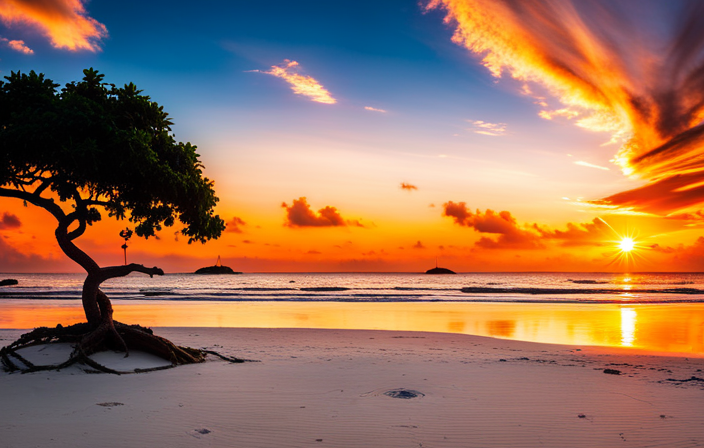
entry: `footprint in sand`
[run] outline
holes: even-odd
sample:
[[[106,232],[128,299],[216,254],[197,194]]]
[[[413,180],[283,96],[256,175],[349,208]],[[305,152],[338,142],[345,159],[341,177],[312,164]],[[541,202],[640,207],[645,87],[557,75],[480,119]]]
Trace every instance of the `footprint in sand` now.
[[[212,431],[206,428],[199,428],[188,432],[188,434],[192,436],[193,437],[200,439],[201,438],[205,435],[212,433]]]

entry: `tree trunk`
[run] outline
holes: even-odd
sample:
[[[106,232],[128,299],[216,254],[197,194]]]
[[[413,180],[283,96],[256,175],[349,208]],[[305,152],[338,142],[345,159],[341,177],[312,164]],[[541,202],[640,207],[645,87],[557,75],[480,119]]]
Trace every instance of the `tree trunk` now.
[[[89,256],[75,245],[68,235],[68,227],[72,222],[67,218],[60,221],[55,233],[56,238],[59,245],[63,252],[72,260],[81,266],[89,274],[84,282],[82,293],[82,301],[84,310],[88,323],[93,327],[97,327],[101,322],[101,315],[99,306],[97,300],[97,296],[100,283],[103,283],[99,279],[100,269],[99,265]]]

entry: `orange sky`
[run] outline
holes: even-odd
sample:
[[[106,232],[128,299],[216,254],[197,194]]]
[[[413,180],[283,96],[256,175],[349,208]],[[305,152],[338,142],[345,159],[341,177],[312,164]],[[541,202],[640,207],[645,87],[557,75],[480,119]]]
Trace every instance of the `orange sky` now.
[[[439,264],[459,271],[701,271],[704,264],[704,217],[703,96],[700,24],[701,6],[668,7],[647,1],[637,16],[604,2],[457,0],[435,0],[420,6],[415,3],[367,18],[376,38],[354,35],[355,21],[337,17],[334,30],[327,29],[333,11],[282,12],[282,20],[268,26],[263,10],[239,14],[251,24],[178,32],[164,24],[150,32],[191,41],[211,36],[195,50],[183,42],[179,55],[165,49],[155,52],[143,35],[139,46],[130,41],[135,25],[80,0],[11,1],[0,4],[0,71],[37,69],[63,83],[77,78],[85,66],[105,67],[107,82],[134,82],[173,115],[177,139],[195,143],[221,200],[216,210],[229,226],[219,240],[189,246],[173,227],[161,231],[158,239],[130,239],[128,261],[160,266],[168,272],[190,272],[221,257],[224,263],[239,271],[422,271]],[[52,216],[17,200],[0,198],[0,272],[78,272],[54,242]],[[120,230],[129,224],[105,219],[76,241],[102,265],[122,263]],[[617,245],[623,236],[633,236],[638,246],[627,265]],[[298,14],[314,21],[309,27],[296,27],[283,18]],[[189,9],[194,17],[205,12]]]

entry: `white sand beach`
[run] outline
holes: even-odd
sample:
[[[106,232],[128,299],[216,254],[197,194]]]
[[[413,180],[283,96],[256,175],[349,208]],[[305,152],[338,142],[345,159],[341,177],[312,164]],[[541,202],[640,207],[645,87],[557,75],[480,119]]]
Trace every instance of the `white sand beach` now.
[[[163,371],[129,375],[88,374],[77,368],[28,374],[0,373],[0,446],[10,448],[43,447],[200,447],[540,447],[691,447],[704,445],[704,359],[688,356],[671,356],[626,349],[550,345],[456,334],[386,331],[283,329],[158,328],[155,332],[183,345],[212,348],[229,355],[261,361],[234,365],[217,359]],[[119,367],[146,367],[152,361],[136,354],[126,360],[117,354],[100,359]],[[22,331],[0,329],[0,345],[14,340]],[[51,350],[46,350],[27,355],[42,357]],[[606,374],[603,369],[618,370],[620,374]]]

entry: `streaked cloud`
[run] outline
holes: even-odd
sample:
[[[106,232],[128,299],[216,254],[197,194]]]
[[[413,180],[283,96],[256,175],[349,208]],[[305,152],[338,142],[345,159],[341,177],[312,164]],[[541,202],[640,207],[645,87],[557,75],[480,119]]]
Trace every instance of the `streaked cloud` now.
[[[301,197],[298,199],[294,199],[290,206],[284,202],[282,206],[286,211],[286,219],[284,225],[291,228],[302,227],[341,227],[348,226],[365,227],[362,223],[357,220],[348,220],[342,217],[336,208],[331,206],[327,206],[317,211],[317,213],[312,210],[305,197]]]
[[[81,0],[2,0],[0,4],[0,21],[9,27],[27,27],[35,29],[48,38],[53,47],[73,51],[86,50],[95,52],[100,50],[100,42],[109,35],[105,26],[89,16]],[[11,41],[16,43],[14,49],[27,48],[22,41]]]
[[[704,158],[700,155],[704,140],[704,129],[700,124],[704,117],[704,2],[681,2],[675,5],[665,2],[649,2],[642,8],[636,3],[615,4],[609,0],[578,1],[574,0],[532,0],[510,1],[482,0],[431,0],[427,7],[446,11],[445,21],[456,29],[452,40],[477,55],[493,76],[499,78],[506,74],[525,84],[537,83],[565,106],[555,111],[542,111],[541,116],[550,119],[558,115],[573,118],[576,125],[594,131],[612,133],[611,141],[622,144],[613,160],[626,173],[652,182],[645,189],[659,197],[644,197],[639,189],[610,196],[603,201],[617,207],[629,207],[646,212],[667,214],[698,206],[704,199],[698,188],[681,190],[704,180]],[[523,94],[530,94],[532,89],[523,87]]]
[[[400,188],[404,190],[411,191],[418,190],[418,187],[414,185],[408,183],[402,182],[400,186]]]
[[[467,122],[471,124],[471,127],[467,129],[478,134],[493,136],[499,136],[506,135],[506,123],[491,123],[479,120],[467,120]]]
[[[380,109],[368,106],[365,106],[364,109],[370,111],[378,112],[383,113],[387,113],[387,111],[383,109]]]
[[[21,227],[21,221],[16,215],[6,212],[5,211],[0,219],[0,230],[12,230],[17,229]]]
[[[298,73],[300,66],[298,62],[286,59],[281,65],[276,66],[272,66],[270,70],[264,71],[255,70],[253,71],[271,75],[283,79],[290,84],[291,88],[295,94],[306,96],[313,101],[326,104],[335,104],[337,101],[317,80],[310,76]]]
[[[611,170],[607,167],[605,167],[597,165],[582,161],[575,161],[574,163],[577,165],[602,170],[608,171]]]
[[[28,55],[35,54],[33,50],[27,46],[23,40],[11,40],[4,38],[0,38],[0,42],[4,43],[10,48],[21,53],[28,54]]]

